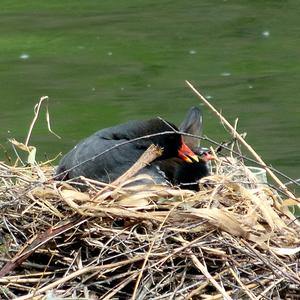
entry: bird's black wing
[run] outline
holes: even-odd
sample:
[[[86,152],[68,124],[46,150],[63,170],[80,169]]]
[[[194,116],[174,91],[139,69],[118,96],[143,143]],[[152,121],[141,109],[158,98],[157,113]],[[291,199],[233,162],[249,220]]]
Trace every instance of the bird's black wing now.
[[[68,153],[63,157],[58,167],[57,174],[64,172],[67,174],[66,179],[82,176],[93,179],[99,180],[105,182],[110,182],[116,179],[131,167],[138,159],[151,143],[150,139],[141,139],[131,142],[132,140],[152,133],[153,129],[150,125],[158,121],[154,118],[155,122],[153,120],[145,121],[134,121],[101,130],[83,140],[78,144]],[[64,178],[64,176],[59,177]]]

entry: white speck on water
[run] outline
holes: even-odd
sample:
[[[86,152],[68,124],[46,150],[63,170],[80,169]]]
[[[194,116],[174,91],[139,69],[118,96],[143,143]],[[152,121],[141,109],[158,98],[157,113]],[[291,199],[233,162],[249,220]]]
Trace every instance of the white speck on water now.
[[[222,72],[220,75],[224,77],[229,76],[231,76],[231,73],[229,72]]]
[[[147,84],[147,87],[150,88],[151,86],[151,84]]]
[[[93,86],[92,91],[95,91],[97,89],[94,87]]]
[[[253,85],[248,85],[248,88],[251,89],[253,88]]]
[[[9,134],[12,132],[9,130],[6,132]]]
[[[205,98],[208,99],[213,99],[213,96],[209,95],[206,95]]]
[[[110,51],[107,53],[108,56],[112,56],[113,53]]]
[[[197,53],[197,51],[193,49],[191,49],[190,51],[189,49],[189,54],[193,55]]]
[[[268,31],[263,31],[262,34],[264,37],[269,37],[270,36],[270,32]]]
[[[78,49],[82,50],[86,48],[83,46],[78,46]]]
[[[20,59],[25,60],[29,58],[30,57],[29,54],[25,53],[22,53],[19,57]]]
[[[123,87],[121,87],[120,90],[123,91],[126,89]]]

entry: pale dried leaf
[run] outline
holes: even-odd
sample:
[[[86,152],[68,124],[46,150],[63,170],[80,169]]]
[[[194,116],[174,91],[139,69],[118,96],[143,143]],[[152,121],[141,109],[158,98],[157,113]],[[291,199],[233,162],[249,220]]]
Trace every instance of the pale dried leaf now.
[[[32,190],[31,193],[33,196],[46,199],[50,199],[58,196],[58,194],[57,190],[52,189],[47,187],[41,186],[43,187],[38,187]]]
[[[292,248],[282,248],[270,247],[270,248],[275,254],[284,256],[285,255],[294,255],[300,252],[300,247]]]
[[[84,193],[74,190],[63,189],[59,191],[64,200],[81,201],[83,202],[91,200],[88,194]]]
[[[216,208],[203,208],[199,209],[191,209],[190,211],[192,215],[206,219],[213,225],[220,229],[237,236],[247,237],[248,236],[248,232],[241,227],[242,224],[236,218],[233,213]]]
[[[32,165],[35,164],[36,160],[35,161],[36,153],[36,148],[32,146],[27,159],[27,162]]]
[[[14,139],[9,139],[10,142],[15,146],[21,150],[28,152],[29,152],[35,147],[31,146],[27,146],[23,143],[19,142]]]
[[[129,197],[119,200],[117,203],[122,206],[129,207],[144,207],[149,205],[149,201],[147,199],[143,198],[135,197],[138,195],[135,195],[132,197],[129,196]]]
[[[230,183],[230,185],[234,190],[234,192],[240,193],[242,199],[246,199],[246,200],[251,202],[256,205],[259,209],[265,220],[271,228],[271,230],[274,230],[275,226],[281,229],[286,228],[286,224],[284,223],[266,200],[265,198],[263,199],[254,194],[251,190],[247,189],[240,185],[236,183]],[[260,196],[262,197],[261,193]]]
[[[285,206],[297,206],[299,207],[300,198],[296,198],[298,199],[296,200],[289,198],[284,200],[283,201],[281,205],[282,207]]]

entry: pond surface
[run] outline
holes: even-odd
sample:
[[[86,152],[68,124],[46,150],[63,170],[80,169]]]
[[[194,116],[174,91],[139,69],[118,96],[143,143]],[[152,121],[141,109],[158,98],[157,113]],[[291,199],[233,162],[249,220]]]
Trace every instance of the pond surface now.
[[[66,153],[77,141],[99,129],[132,119],[141,119],[159,115],[179,125],[189,106],[201,104],[199,100],[185,84],[186,79],[192,82],[231,123],[239,117],[239,132],[247,132],[247,140],[265,161],[293,178],[299,178],[300,157],[299,152],[300,107],[299,103],[300,93],[300,49],[299,20],[300,4],[299,0],[247,1],[196,0],[190,1],[173,0],[149,1],[144,0],[118,1],[82,1],[78,0],[60,1],[30,1],[2,0],[0,6],[0,103],[2,108],[0,132],[1,144],[6,150],[11,148],[6,139],[12,137],[24,142],[33,114],[33,107],[42,95],[50,96],[49,106],[52,129],[63,138],[58,139],[48,132],[43,111],[32,133],[30,144],[37,146],[39,159],[44,160],[45,156],[53,157],[60,152]],[[208,108],[203,106],[205,117],[205,134],[219,142],[229,139],[229,135]],[[0,152],[0,159],[4,158],[4,151]]]

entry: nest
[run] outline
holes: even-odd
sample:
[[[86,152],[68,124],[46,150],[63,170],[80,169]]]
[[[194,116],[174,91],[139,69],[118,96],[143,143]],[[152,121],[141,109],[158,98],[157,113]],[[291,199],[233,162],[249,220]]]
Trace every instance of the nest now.
[[[268,172],[281,191],[277,192],[262,180],[253,175],[243,162],[233,157],[220,158],[214,162],[212,176],[200,179],[200,192],[191,191],[165,185],[154,185],[149,177],[134,176],[138,170],[161,154],[158,148],[144,154],[133,167],[111,184],[107,184],[83,178],[79,181],[87,188],[84,193],[76,185],[53,180],[54,168],[49,163],[37,164],[35,158],[36,148],[28,145],[33,127],[37,119],[42,103],[49,101],[47,96],[41,98],[34,109],[34,116],[24,145],[12,139],[12,145],[27,152],[29,167],[13,166],[0,162],[0,204],[2,220],[0,224],[0,298],[24,300],[99,299],[252,299],[300,299],[299,256],[299,222],[289,209],[292,204],[299,209],[299,201],[284,185],[222,115],[187,81],[188,85],[196,94],[219,118],[232,134]],[[56,134],[51,130],[48,109],[46,113],[49,132]]]
[[[89,187],[84,193],[69,184],[53,180],[53,167],[46,165],[36,165],[26,168],[19,168],[0,163],[1,195],[0,201],[2,222],[0,226],[1,248],[0,294],[2,299],[192,299],[297,299],[300,290],[299,267],[299,224],[284,204],[282,196],[267,185],[258,181],[244,164],[234,159],[223,158],[215,162],[213,175],[201,179],[199,192],[161,185],[147,184],[134,185],[133,181],[142,179],[138,176],[117,185],[107,185],[82,178]]]

